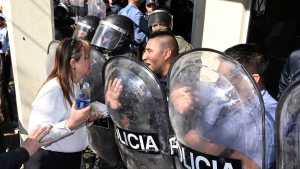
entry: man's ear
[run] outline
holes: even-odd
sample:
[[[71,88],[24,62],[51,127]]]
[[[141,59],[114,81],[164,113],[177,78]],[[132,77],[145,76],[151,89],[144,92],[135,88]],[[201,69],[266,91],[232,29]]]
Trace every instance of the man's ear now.
[[[170,59],[170,58],[172,54],[172,52],[170,48],[165,48],[164,51],[164,59],[165,61],[169,59]]]
[[[253,78],[257,84],[261,83],[261,79],[262,80],[260,75],[256,73],[252,74],[252,76]]]

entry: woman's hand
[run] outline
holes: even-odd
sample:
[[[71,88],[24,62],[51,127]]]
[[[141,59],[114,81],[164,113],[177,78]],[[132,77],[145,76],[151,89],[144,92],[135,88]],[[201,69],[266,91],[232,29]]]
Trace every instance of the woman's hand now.
[[[83,123],[88,121],[91,115],[91,106],[88,106],[81,109],[76,109],[75,103],[73,103],[71,110],[71,112],[69,118],[67,120],[66,124],[69,129],[74,129]]]
[[[123,87],[121,83],[121,79],[115,79],[112,81],[111,79],[108,83],[108,86],[107,91],[105,96],[106,104],[110,106],[111,109],[117,109],[121,107],[121,103],[119,102],[119,98],[121,94],[122,90],[123,92]]]
[[[51,126],[38,126],[34,131],[30,133],[28,137],[23,143],[21,147],[25,148],[29,154],[30,156],[34,154],[42,145],[40,144],[40,140],[46,135],[48,134],[51,128]]]

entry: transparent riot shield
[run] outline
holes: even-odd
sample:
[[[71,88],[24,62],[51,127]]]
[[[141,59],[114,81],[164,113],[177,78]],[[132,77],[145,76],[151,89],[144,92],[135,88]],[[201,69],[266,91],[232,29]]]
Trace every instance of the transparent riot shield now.
[[[88,10],[88,15],[96,16],[100,19],[104,19],[106,15],[106,6],[103,0],[90,0],[87,2]]]
[[[119,154],[117,145],[114,141],[114,127],[110,117],[107,117],[102,119],[96,120],[93,125],[89,126],[88,127],[90,145],[93,151],[95,151],[98,157],[105,161],[109,166],[117,168],[121,166],[121,158]],[[102,72],[102,70],[106,61],[105,56],[100,52],[93,47],[92,47],[90,51],[91,63],[92,61],[91,70],[91,74],[85,79],[91,84],[91,102],[98,101],[104,104],[104,82]]]
[[[87,2],[86,4],[85,0],[65,0],[68,2],[64,2],[69,6],[70,10],[70,13],[69,11],[70,16],[75,17],[76,22],[80,16],[81,17],[88,15],[87,14],[87,10],[88,12],[87,6]]]
[[[252,79],[242,66],[238,63],[216,51],[208,49],[197,49],[181,55],[173,65],[169,73],[169,115],[174,132],[177,140],[172,146],[173,153],[177,154],[177,163],[179,168],[192,169],[196,168],[223,169],[262,169],[264,165],[264,109],[261,97]]]
[[[88,75],[87,80],[91,85],[91,101],[99,101],[103,103],[104,103],[104,81],[102,73],[103,68],[106,61],[105,57],[103,54],[93,47],[92,46],[90,51],[91,65],[91,72],[89,76]]]
[[[276,137],[278,151],[277,158],[277,163],[278,169],[296,169],[300,168],[300,110],[300,81],[297,81],[290,86],[284,93],[278,104],[276,120],[277,124]]]
[[[170,134],[170,128],[167,110],[167,104],[165,96],[162,91],[158,81],[155,76],[144,64],[139,62],[133,58],[121,57],[114,57],[106,63],[104,77],[105,75],[105,87],[106,103],[109,109],[109,111],[115,125],[116,135],[116,139],[123,162],[128,169],[173,169],[173,161],[169,153],[169,149],[168,138]],[[120,90],[115,90],[114,85],[117,80],[119,84]]]

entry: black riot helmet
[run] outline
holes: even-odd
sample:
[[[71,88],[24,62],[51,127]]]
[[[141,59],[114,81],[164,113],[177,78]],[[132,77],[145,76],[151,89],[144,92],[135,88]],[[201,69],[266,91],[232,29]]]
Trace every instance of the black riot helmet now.
[[[173,29],[173,17],[167,10],[157,9],[159,10],[154,10],[154,11],[148,14],[148,26],[150,31],[153,32],[152,28],[158,26],[164,27],[171,30]]]
[[[70,9],[69,11],[69,9],[67,5],[61,2],[62,3],[58,3],[54,8],[54,18],[56,19],[60,19],[68,17]]]
[[[86,16],[82,18],[76,23],[76,28],[74,33],[73,36],[75,38],[84,39],[90,41],[91,41],[95,33],[95,32],[100,20],[98,17],[94,16]]]
[[[129,18],[125,16],[119,15],[111,15],[102,20],[101,20],[98,26],[95,34],[92,40],[91,44],[101,49],[104,49],[110,51],[129,46],[134,40],[134,36],[133,21]]]

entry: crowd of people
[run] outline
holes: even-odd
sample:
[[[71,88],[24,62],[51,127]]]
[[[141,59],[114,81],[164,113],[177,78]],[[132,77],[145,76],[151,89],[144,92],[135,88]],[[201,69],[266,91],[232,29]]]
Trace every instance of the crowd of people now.
[[[17,113],[15,93],[14,86],[14,81],[13,77],[11,60],[10,53],[10,48],[8,35],[8,31],[6,22],[6,18],[2,12],[2,8],[1,7],[0,14],[0,70],[0,152],[3,152],[8,149],[9,149],[14,147],[18,145],[7,143],[3,133],[11,133],[17,128],[18,124],[18,117]]]
[[[55,38],[58,44],[53,47],[49,43],[49,49],[54,50],[49,56],[51,61],[50,71],[47,79],[41,87],[33,103],[29,123],[29,136],[18,149],[0,154],[0,160],[1,168],[8,169],[20,168],[23,163],[26,169],[40,169],[67,168],[78,169],[82,168],[82,152],[91,144],[92,149],[96,152],[99,163],[95,163],[94,167],[102,169],[122,169],[127,167],[125,163],[113,161],[105,156],[109,153],[104,149],[97,151],[97,141],[103,139],[117,157],[121,159],[114,137],[114,126],[108,130],[103,128],[103,119],[108,120],[105,125],[113,124],[112,120],[108,117],[93,113],[90,106],[80,109],[75,104],[76,97],[80,91],[81,81],[88,80],[92,85],[92,101],[96,100],[106,104],[110,110],[116,110],[123,106],[119,99],[123,89],[123,81],[119,78],[104,84],[102,77],[102,68],[97,67],[113,57],[128,57],[144,63],[157,77],[164,93],[172,101],[182,97],[183,101],[177,102],[177,108],[179,112],[184,112],[191,107],[192,102],[190,89],[184,87],[180,94],[169,93],[168,82],[168,74],[174,61],[181,55],[193,50],[193,46],[181,36],[173,34],[173,16],[166,7],[153,0],[147,0],[143,3],[139,0],[110,0],[106,2],[94,0],[95,2],[86,5],[95,5],[97,10],[90,12],[83,6],[74,8],[70,1],[54,1]],[[266,145],[265,157],[266,169],[276,169],[275,127],[277,122],[275,118],[277,102],[288,86],[299,79],[299,50],[292,53],[283,69],[280,81],[278,98],[273,98],[269,93],[264,84],[265,75],[269,60],[256,44],[238,44],[224,51],[225,55],[240,63],[251,76],[263,100],[265,112],[264,116]],[[15,115],[7,115],[8,89],[11,73],[6,73],[10,70],[8,34],[5,23],[5,17],[0,15],[0,68],[1,74],[0,89],[0,123],[8,119],[16,120]],[[241,160],[246,168],[262,168],[252,159],[237,151],[229,150],[222,147],[211,154],[216,156],[225,154],[233,158]],[[207,143],[195,135],[192,131],[186,135],[186,142],[196,146],[200,142],[208,147],[213,147],[211,143]],[[59,138],[54,141],[44,142],[43,138],[52,133]],[[94,133],[96,129],[100,138],[95,139],[88,136],[89,131]],[[88,122],[94,122],[94,126],[81,125]],[[105,4],[105,11],[98,6]],[[209,154],[212,149],[208,149],[205,153]],[[103,90],[106,84],[108,89]],[[85,17],[84,14],[92,14]],[[95,125],[102,128],[95,128]]]

